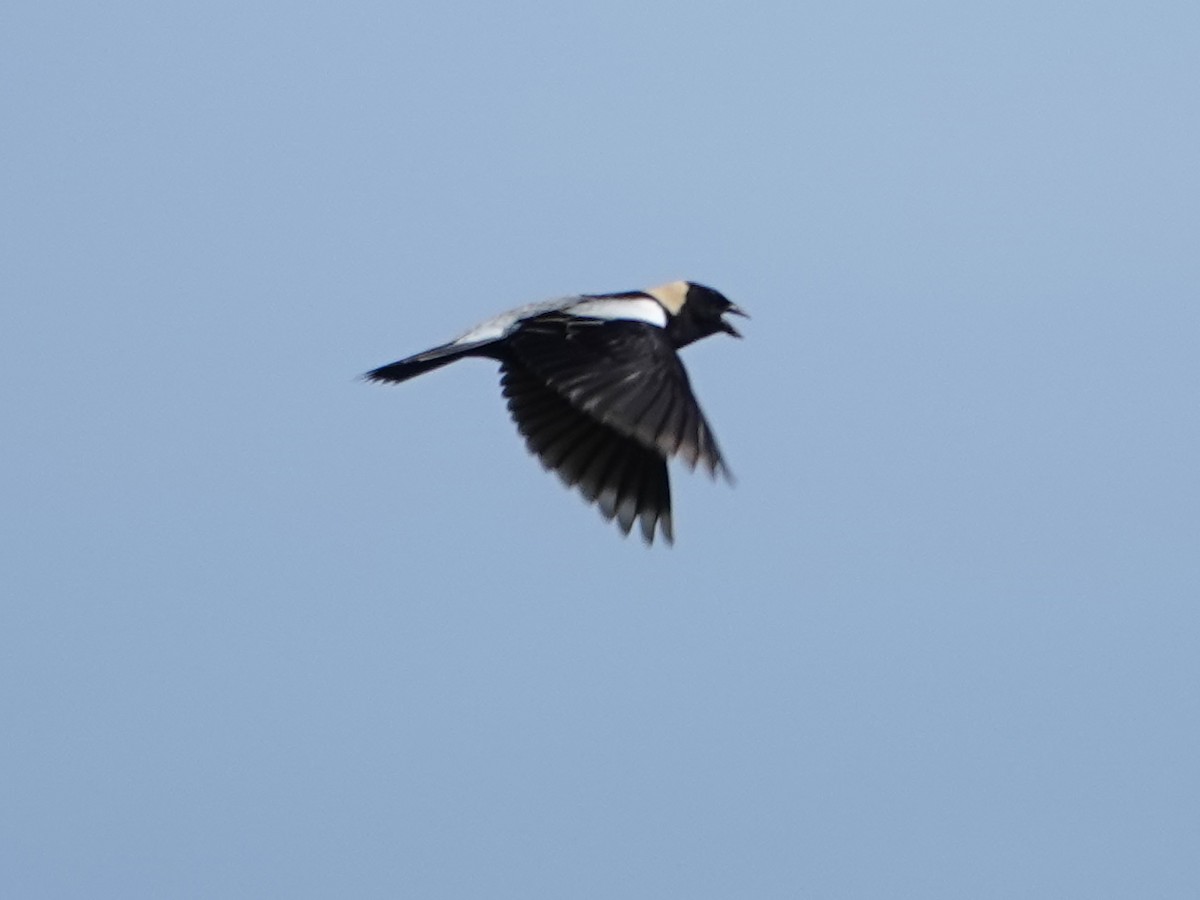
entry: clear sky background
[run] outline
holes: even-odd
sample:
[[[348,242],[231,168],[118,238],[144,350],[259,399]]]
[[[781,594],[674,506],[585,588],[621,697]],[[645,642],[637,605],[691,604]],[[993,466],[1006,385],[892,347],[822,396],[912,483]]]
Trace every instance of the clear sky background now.
[[[491,3],[17,3],[0,14],[0,380],[4,425],[0,451],[0,894],[6,897],[1196,898],[1200,885],[1200,10],[1194,2]],[[358,373],[439,342],[503,308],[563,294],[636,288],[682,277],[713,284],[751,312],[744,342],[717,336],[685,351],[694,384],[739,481],[734,488],[675,470],[676,548],[628,541],[528,457],[504,411],[493,364],[470,361],[394,389],[356,382]]]

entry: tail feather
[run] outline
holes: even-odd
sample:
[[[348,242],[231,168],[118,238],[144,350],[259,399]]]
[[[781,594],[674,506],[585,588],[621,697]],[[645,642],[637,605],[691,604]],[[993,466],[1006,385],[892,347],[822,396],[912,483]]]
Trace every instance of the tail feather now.
[[[377,368],[366,373],[362,378],[374,382],[401,383],[423,373],[439,368],[466,356],[487,355],[480,352],[483,343],[465,344],[452,344],[440,346],[404,359]]]

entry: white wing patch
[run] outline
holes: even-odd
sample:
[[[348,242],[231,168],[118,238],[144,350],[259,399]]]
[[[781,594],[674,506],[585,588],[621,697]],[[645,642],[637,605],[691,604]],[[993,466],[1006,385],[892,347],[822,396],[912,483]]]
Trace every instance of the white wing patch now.
[[[545,313],[560,310],[579,317],[603,320],[628,320],[639,321],[665,328],[668,315],[658,300],[647,297],[590,297],[577,295],[568,297],[525,305],[501,314],[475,326],[452,341],[452,345],[478,344],[503,339],[521,321]]]
[[[570,314],[588,318],[607,320],[629,320],[645,322],[661,328],[667,325],[667,314],[660,303],[647,297],[613,298],[586,299],[567,308]]]

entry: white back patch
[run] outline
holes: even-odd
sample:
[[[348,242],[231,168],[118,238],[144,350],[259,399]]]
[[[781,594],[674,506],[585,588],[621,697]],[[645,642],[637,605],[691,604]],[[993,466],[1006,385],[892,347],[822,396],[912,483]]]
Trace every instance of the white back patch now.
[[[645,293],[656,298],[642,297],[591,297],[578,295],[528,304],[506,312],[475,326],[452,341],[453,345],[479,344],[502,339],[508,335],[519,322],[537,315],[558,310],[582,317],[604,320],[620,319],[645,322],[662,328],[667,325],[667,314],[664,309],[673,311],[668,302],[677,302],[680,307],[686,296],[687,282],[678,282]],[[664,300],[663,295],[672,299]]]
[[[686,301],[690,284],[686,281],[676,281],[653,288],[645,291],[645,293],[655,298],[659,304],[673,316],[679,314]]]
[[[660,303],[648,298],[631,297],[587,299],[572,305],[566,311],[573,315],[582,317],[606,320],[628,320],[645,322],[661,328],[667,325],[667,315]]]
[[[506,336],[519,321],[542,313],[565,308],[575,301],[574,297],[527,304],[506,312],[475,326],[454,340],[452,344],[462,344],[479,343],[500,339]]]

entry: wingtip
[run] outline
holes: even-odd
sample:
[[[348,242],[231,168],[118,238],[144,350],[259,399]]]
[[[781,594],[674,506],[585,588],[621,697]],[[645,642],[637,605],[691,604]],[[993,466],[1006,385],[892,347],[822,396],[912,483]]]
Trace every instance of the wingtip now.
[[[674,545],[675,540],[674,536],[673,519],[671,512],[668,510],[661,515],[659,522],[659,532],[666,544],[670,547]]]

